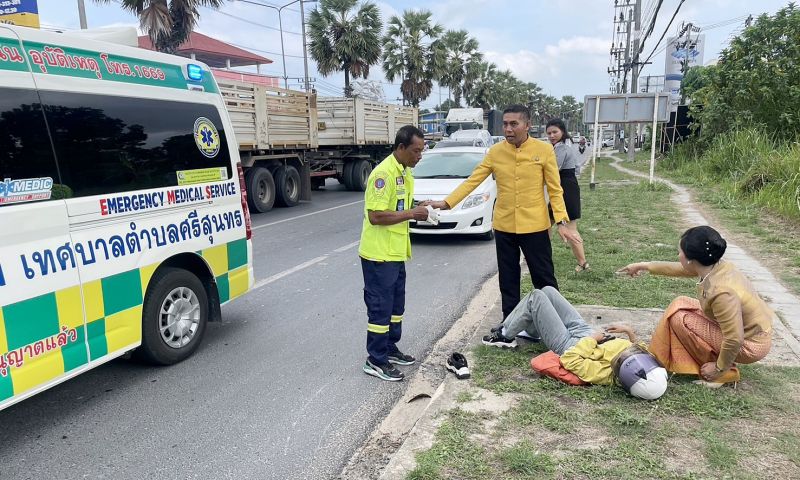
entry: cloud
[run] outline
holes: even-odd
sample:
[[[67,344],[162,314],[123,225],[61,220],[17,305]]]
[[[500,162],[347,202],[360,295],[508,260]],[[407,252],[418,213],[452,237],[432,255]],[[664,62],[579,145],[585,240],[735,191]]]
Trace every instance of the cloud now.
[[[496,64],[501,70],[508,69],[523,81],[540,81],[544,75],[559,78],[565,70],[575,71],[573,67],[582,65],[593,68],[603,68],[608,59],[608,40],[604,38],[577,36],[569,38],[561,39],[555,44],[546,45],[541,52],[525,49],[521,49],[514,52],[505,52],[489,51],[485,53],[486,58]]]

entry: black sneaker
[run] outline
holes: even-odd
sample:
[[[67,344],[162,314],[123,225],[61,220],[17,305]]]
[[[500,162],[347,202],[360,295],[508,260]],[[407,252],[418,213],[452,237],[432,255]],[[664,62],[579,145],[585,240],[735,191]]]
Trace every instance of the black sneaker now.
[[[416,360],[413,356],[405,354],[399,351],[388,354],[388,359],[389,363],[397,365],[405,366],[414,364]]]
[[[391,364],[380,365],[376,365],[367,360],[363,367],[363,370],[366,374],[374,376],[387,381],[402,381],[404,378],[404,374]]]
[[[466,379],[470,378],[470,373],[467,362],[466,358],[461,354],[455,351],[447,360],[447,370],[453,372],[458,379]]]
[[[503,336],[500,331],[496,331],[488,335],[483,337],[482,343],[485,345],[494,346],[504,348],[516,348],[517,344],[515,339],[509,339]]]

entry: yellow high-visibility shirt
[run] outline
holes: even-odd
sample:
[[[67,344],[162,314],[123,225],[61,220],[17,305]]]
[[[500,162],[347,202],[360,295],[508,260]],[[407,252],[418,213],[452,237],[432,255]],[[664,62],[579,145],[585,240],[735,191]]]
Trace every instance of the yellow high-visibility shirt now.
[[[403,167],[392,154],[382,161],[371,173],[365,191],[365,201],[364,216],[359,251],[359,255],[365,259],[383,261],[405,261],[411,258],[411,248],[409,226],[407,221],[392,225],[374,225],[370,223],[368,211],[400,211],[413,208],[413,198],[414,180],[410,168]]]
[[[628,340],[619,338],[607,341],[598,345],[596,340],[591,337],[584,337],[575,345],[563,353],[560,358],[561,364],[568,370],[576,375],[582,380],[592,384],[611,385],[613,381],[612,360],[623,351],[633,344]]]
[[[569,219],[566,211],[555,153],[552,145],[529,137],[519,148],[508,142],[502,142],[490,148],[482,162],[463,183],[444,200],[452,209],[480,184],[488,175],[495,174],[498,192],[493,221],[494,229],[508,233],[530,233],[548,230],[551,225],[544,190],[546,184],[556,222]]]

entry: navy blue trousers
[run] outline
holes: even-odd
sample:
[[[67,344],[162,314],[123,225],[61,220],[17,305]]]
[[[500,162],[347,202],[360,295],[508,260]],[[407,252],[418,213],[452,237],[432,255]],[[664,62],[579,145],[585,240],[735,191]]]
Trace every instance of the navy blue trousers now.
[[[396,345],[400,340],[402,329],[402,318],[405,306],[405,289],[406,271],[404,262],[376,262],[361,258],[361,263],[364,282],[364,301],[366,305],[368,317],[367,334],[367,350],[370,362],[377,365],[384,365],[388,363],[388,355],[399,351]]]

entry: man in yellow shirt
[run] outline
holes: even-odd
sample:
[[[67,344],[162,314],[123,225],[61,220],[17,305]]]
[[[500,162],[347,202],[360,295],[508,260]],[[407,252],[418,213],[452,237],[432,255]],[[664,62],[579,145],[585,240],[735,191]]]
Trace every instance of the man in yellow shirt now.
[[[519,104],[510,106],[503,112],[503,125],[506,141],[491,147],[482,162],[464,182],[444,200],[430,203],[434,208],[449,209],[457,205],[489,175],[495,174],[498,192],[493,221],[502,303],[503,319],[507,317],[520,301],[520,249],[526,259],[534,287],[540,289],[546,286],[558,287],[552,259],[552,249],[549,234],[551,224],[544,188],[546,184],[559,234],[564,241],[573,240],[581,243],[580,235],[566,226],[569,221],[563,198],[558,167],[552,145],[529,137],[530,113],[528,107]]]
[[[415,358],[400,351],[396,344],[400,341],[405,303],[405,262],[412,256],[408,220],[427,220],[428,212],[424,203],[414,208],[413,201],[414,178],[410,170],[421,160],[424,147],[424,133],[414,126],[406,125],[397,132],[393,152],[372,171],[365,190],[365,208],[359,252],[364,280],[364,299],[368,313],[367,336],[368,357],[363,367],[364,373],[389,381],[401,381],[405,376],[393,365],[410,365],[415,362]]]

